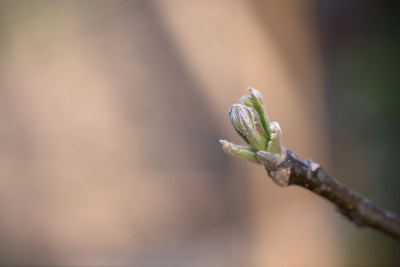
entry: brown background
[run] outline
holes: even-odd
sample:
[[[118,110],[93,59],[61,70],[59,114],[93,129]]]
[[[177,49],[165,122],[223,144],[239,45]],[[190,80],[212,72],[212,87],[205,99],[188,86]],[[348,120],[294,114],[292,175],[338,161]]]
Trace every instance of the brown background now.
[[[170,266],[339,266],[345,263],[345,238],[340,229],[343,219],[333,212],[330,204],[299,188],[278,188],[267,176],[262,167],[230,157],[222,152],[218,140],[222,138],[242,143],[231,127],[227,114],[228,108],[247,92],[248,85],[257,88],[263,95],[270,118],[279,122],[283,130],[284,144],[302,157],[316,159],[330,172],[326,111],[320,45],[318,40],[315,7],[310,1],[259,1],[166,0],[162,1],[1,1],[0,6],[0,254],[3,264]]]

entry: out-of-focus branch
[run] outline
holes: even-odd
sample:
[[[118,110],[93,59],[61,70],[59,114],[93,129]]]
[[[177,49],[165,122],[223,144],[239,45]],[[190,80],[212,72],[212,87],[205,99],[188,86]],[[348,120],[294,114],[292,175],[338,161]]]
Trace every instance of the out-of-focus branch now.
[[[228,114],[233,125],[238,134],[250,145],[247,147],[236,145],[224,140],[220,140],[224,150],[231,155],[257,163],[263,164],[268,174],[276,184],[282,186],[297,185],[305,188],[332,202],[340,213],[359,226],[365,226],[373,228],[400,240],[400,217],[378,206],[368,199],[347,188],[337,181],[327,175],[318,164],[310,160],[302,160],[281,145],[282,133],[278,123],[274,122],[270,123],[266,112],[261,94],[253,88],[249,88],[251,96],[245,96],[240,99],[240,104],[234,104],[230,109]]]

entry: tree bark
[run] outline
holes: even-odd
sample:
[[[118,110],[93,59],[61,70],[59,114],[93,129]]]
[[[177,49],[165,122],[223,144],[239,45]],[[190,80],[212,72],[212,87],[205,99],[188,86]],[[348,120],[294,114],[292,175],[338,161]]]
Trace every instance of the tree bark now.
[[[273,168],[264,164],[269,175],[272,177],[271,172],[283,170],[290,175],[285,185],[297,185],[305,188],[332,202],[336,207],[339,212],[357,225],[363,227],[370,227],[380,231],[400,240],[400,217],[397,215],[378,206],[368,199],[349,189],[336,180],[332,178],[316,163],[310,160],[302,160],[290,151],[286,149],[286,155],[284,160],[277,166]]]

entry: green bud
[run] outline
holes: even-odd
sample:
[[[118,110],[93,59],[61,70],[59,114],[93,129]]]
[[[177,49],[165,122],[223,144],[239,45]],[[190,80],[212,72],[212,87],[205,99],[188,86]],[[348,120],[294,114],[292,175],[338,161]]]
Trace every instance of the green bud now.
[[[273,122],[270,124],[271,132],[272,130],[271,136],[271,140],[269,141],[267,151],[271,153],[280,154],[282,153],[282,144],[281,140],[282,134],[279,124],[277,122]]]
[[[242,96],[239,101],[242,104],[246,105],[246,106],[254,108],[254,104],[252,98],[253,97],[247,96]]]
[[[220,140],[220,142],[225,152],[233,156],[251,161],[260,164],[259,160],[257,159],[256,152],[257,152],[254,148],[250,147],[247,147],[236,145],[225,140]]]
[[[271,135],[271,131],[269,123],[269,120],[265,109],[264,104],[261,93],[255,89],[249,87],[248,90],[250,91],[251,97],[252,106],[257,112],[260,118],[261,123],[269,139]]]
[[[228,114],[232,123],[234,127],[241,136],[253,147],[258,151],[267,149],[268,141],[267,135],[263,128],[261,124],[260,118],[254,108],[246,106],[242,104],[234,104],[230,109]]]
[[[240,104],[234,104],[229,111],[229,117],[235,129],[242,138],[251,146],[247,147],[236,145],[224,140],[219,140],[223,147],[224,151],[231,155],[254,162],[264,164],[267,168],[272,168],[283,159],[286,151],[281,142],[282,133],[278,123],[276,122],[269,123],[268,117],[266,112],[261,94],[256,90],[252,88],[247,88],[250,92],[251,96],[244,96],[239,99]],[[279,172],[275,176],[280,179]]]

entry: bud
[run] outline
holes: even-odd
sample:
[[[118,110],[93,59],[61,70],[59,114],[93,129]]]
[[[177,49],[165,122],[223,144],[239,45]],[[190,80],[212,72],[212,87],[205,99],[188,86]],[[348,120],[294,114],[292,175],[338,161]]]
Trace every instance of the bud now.
[[[271,139],[268,144],[268,148],[267,151],[273,153],[277,154],[281,154],[283,149],[281,140],[282,134],[279,124],[277,122],[273,122],[270,124],[271,134]]]
[[[239,101],[242,104],[246,105],[246,106],[254,108],[254,104],[252,98],[253,97],[247,96],[242,96]]]
[[[220,140],[220,142],[225,152],[233,156],[248,160],[256,163],[260,164],[260,162],[257,158],[256,153],[257,152],[254,148],[250,147],[247,147],[236,145],[225,140]]]
[[[285,149],[282,145],[281,140],[282,133],[278,123],[274,122],[270,124],[264,107],[264,103],[260,92],[252,88],[247,88],[250,92],[251,96],[244,96],[239,99],[240,104],[236,104],[231,107],[228,114],[235,129],[238,133],[252,147],[245,147],[236,145],[220,139],[220,143],[221,143],[225,152],[234,156],[252,161],[258,163],[262,163],[271,170],[286,156]]]
[[[241,136],[253,147],[258,151],[267,149],[268,141],[267,135],[263,128],[261,124],[260,118],[257,113],[256,109],[240,104],[234,104],[230,109],[228,114],[232,123],[234,127]]]
[[[270,125],[269,124],[269,120],[265,109],[264,104],[261,93],[255,89],[249,87],[248,89],[251,95],[251,98],[252,106],[257,112],[260,118],[261,124],[265,131],[268,138],[269,139],[271,135]]]

